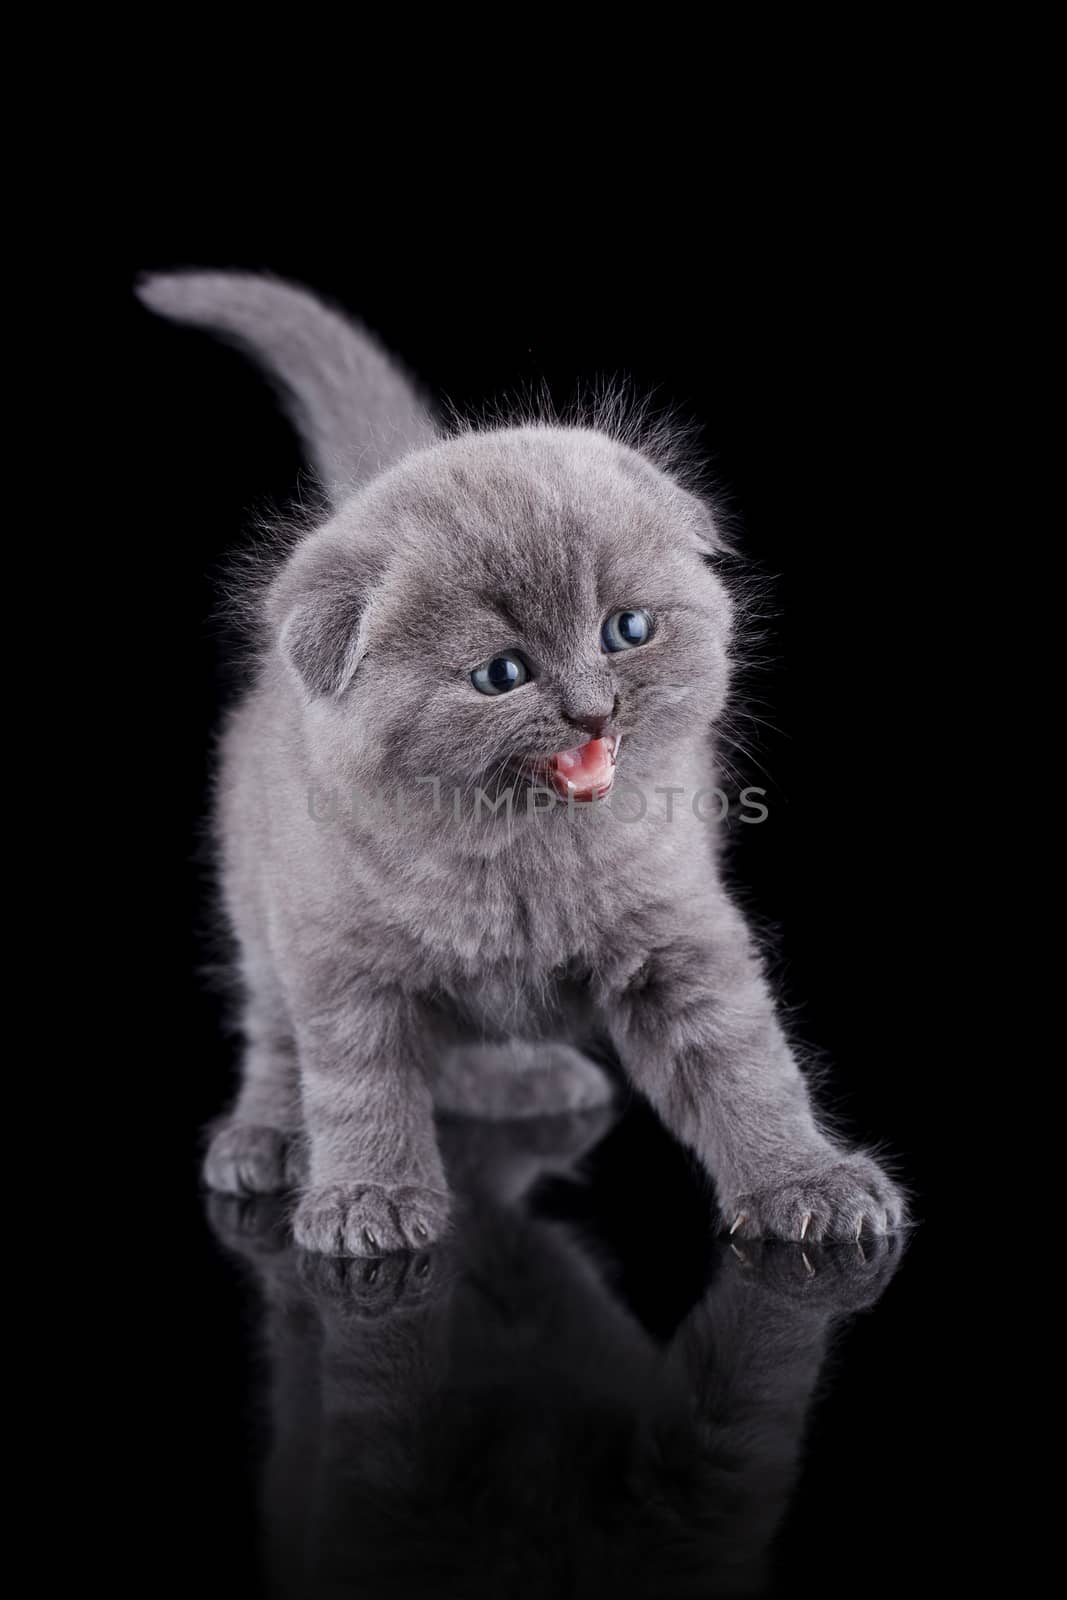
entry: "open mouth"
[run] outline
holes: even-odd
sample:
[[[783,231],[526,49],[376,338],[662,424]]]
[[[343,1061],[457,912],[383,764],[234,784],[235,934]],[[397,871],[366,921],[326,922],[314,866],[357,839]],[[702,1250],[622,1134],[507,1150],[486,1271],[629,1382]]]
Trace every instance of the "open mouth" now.
[[[615,734],[588,741],[584,744],[537,761],[534,765],[538,777],[554,788],[558,795],[578,801],[588,801],[604,798],[612,787],[622,735]]]

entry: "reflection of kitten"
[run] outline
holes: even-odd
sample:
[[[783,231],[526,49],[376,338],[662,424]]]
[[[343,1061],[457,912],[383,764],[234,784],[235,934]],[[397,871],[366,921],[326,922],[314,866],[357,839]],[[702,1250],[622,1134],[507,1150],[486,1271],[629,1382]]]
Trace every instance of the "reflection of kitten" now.
[[[310,1599],[319,1595],[499,1596],[675,1596],[765,1593],[772,1544],[791,1492],[804,1425],[835,1319],[877,1299],[899,1256],[891,1241],[871,1241],[868,1250],[780,1245],[721,1248],[714,1281],[665,1347],[648,1334],[606,1285],[606,1275],[563,1224],[533,1218],[522,1197],[542,1171],[566,1169],[611,1118],[603,1112],[503,1125],[465,1121],[447,1129],[444,1153],[463,1213],[443,1249],[371,1263],[300,1257],[269,1224],[268,1200],[249,1217],[246,1203],[213,1198],[211,1212],[223,1239],[252,1261],[265,1299],[273,1430],[262,1495],[270,1592]]]
[[[153,310],[216,330],[247,347],[283,385],[335,509],[297,544],[263,592],[263,653],[255,685],[230,718],[223,744],[218,820],[226,904],[240,945],[247,1047],[242,1092],[207,1155],[207,1182],[225,1191],[266,1191],[305,1179],[293,1225],[302,1245],[327,1252],[368,1254],[424,1244],[444,1231],[450,1201],[434,1133],[433,1105],[496,1116],[585,1106],[607,1097],[606,1079],[572,1047],[599,1030],[671,1130],[697,1152],[715,1179],[726,1220],[744,1234],[816,1238],[880,1234],[902,1223],[902,1197],[870,1157],[841,1149],[820,1130],[741,917],[728,898],[692,798],[715,783],[707,734],[727,695],[731,605],[709,560],[719,540],[707,506],[636,448],[599,430],[531,425],[439,437],[413,388],[367,336],[296,288],[235,274],[152,277],[140,291]],[[313,791],[403,791],[404,816],[325,826],[308,801]],[[601,800],[618,773],[646,806],[611,812]],[[513,808],[442,804],[441,794],[476,800],[481,789],[494,805],[511,789],[521,796]],[[527,810],[527,785],[586,801]],[[436,1062],[431,1042],[444,1029],[457,1048]]]

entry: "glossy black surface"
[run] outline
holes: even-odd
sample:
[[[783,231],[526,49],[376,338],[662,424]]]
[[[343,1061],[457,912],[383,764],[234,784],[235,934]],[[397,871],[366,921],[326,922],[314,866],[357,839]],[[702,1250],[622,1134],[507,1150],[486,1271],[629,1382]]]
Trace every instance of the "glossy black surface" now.
[[[929,1532],[923,1463],[914,1458],[928,1428],[929,1386],[918,1377],[930,1270],[925,1243],[814,1247],[732,1245],[714,1236],[706,1183],[637,1104],[626,1111],[508,1125],[448,1123],[442,1129],[451,1177],[462,1198],[449,1244],[420,1256],[344,1262],[296,1253],[288,1237],[284,1201],[199,1197],[197,1270],[159,1343],[179,1364],[154,1372],[156,1438],[157,1532],[177,1576],[209,1554],[213,1581],[229,1596],[673,1596],[852,1592],[860,1571],[865,1593],[897,1593]]]

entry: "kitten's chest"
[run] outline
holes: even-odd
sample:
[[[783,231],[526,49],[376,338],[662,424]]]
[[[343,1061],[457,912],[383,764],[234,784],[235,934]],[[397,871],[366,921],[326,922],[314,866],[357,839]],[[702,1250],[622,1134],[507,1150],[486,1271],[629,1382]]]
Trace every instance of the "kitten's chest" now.
[[[418,895],[417,936],[429,962],[449,989],[474,987],[505,993],[523,987],[537,991],[558,980],[559,973],[587,970],[596,964],[597,953],[620,915],[626,887],[614,872],[584,860],[524,857],[468,861],[461,870],[439,876]]]
[[[576,993],[587,1004],[589,975],[603,969],[607,953],[638,938],[648,900],[664,893],[664,874],[656,869],[655,838],[638,838],[638,829],[581,828],[582,818],[574,825],[513,838],[506,849],[451,862],[439,854],[410,861],[406,876],[406,923],[417,949],[411,965],[426,992],[452,998],[463,1012],[506,1022],[508,1032],[525,1032],[570,1010]]]
[[[587,959],[600,943],[604,927],[611,921],[613,896],[604,884],[592,888],[565,878],[542,884],[515,883],[509,875],[488,870],[475,872],[450,895],[441,900],[423,925],[422,938],[434,946],[438,958],[451,963],[459,974],[484,982],[494,970],[527,972],[533,982],[544,973]]]
[[[588,975],[595,963],[592,952],[598,941],[599,906],[596,918],[580,913],[575,898],[511,890],[492,873],[477,873],[463,889],[424,920],[419,937],[426,955],[426,971],[435,973],[435,998],[466,1027],[485,1037],[521,1037],[530,1039],[561,1034],[576,1035],[589,1011]]]

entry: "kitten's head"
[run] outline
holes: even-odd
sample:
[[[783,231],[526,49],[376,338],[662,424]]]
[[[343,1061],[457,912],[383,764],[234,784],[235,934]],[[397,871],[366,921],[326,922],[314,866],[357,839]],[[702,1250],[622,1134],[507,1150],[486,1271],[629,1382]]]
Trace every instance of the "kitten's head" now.
[[[730,606],[724,586],[707,561],[718,542],[705,504],[632,448],[594,430],[540,426],[461,435],[407,457],[344,506],[330,522],[299,545],[270,589],[268,611],[281,652],[306,703],[309,723],[335,770],[385,790],[430,778],[469,794],[517,775],[586,797],[606,792],[616,771],[645,781],[670,772],[677,750],[700,739],[723,705],[727,688]]]

